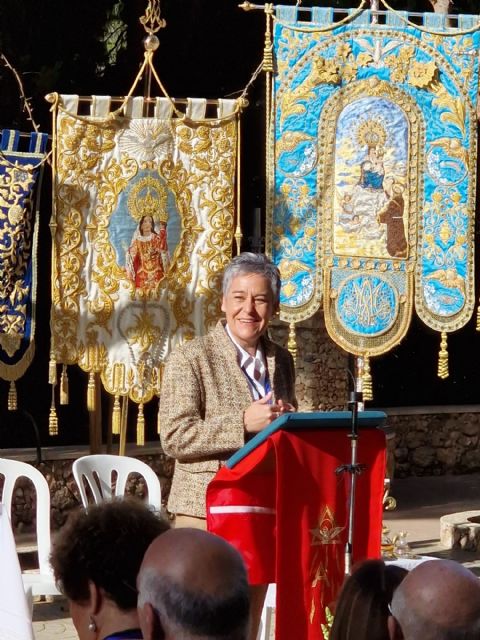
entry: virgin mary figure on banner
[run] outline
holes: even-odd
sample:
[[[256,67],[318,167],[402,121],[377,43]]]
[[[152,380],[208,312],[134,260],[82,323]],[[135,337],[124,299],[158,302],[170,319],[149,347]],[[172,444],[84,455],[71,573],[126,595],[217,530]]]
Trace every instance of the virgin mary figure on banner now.
[[[158,289],[159,284],[166,276],[170,263],[170,255],[168,246],[167,223],[169,218],[168,205],[168,193],[162,182],[151,177],[143,177],[130,191],[127,200],[127,208],[131,218],[136,222],[136,226],[125,254],[125,271],[128,278],[134,285],[135,292],[146,294],[151,293]]]
[[[373,97],[367,97],[349,104],[340,115],[337,125],[337,140],[335,158],[335,180],[336,194],[334,208],[335,213],[334,240],[336,250],[343,255],[363,255],[373,257],[405,257],[406,243],[402,239],[405,235],[404,207],[398,208],[406,179],[406,120],[400,109],[388,99]],[[358,125],[358,113],[365,114]],[[399,236],[398,242],[392,240],[393,235]]]
[[[167,241],[167,233],[166,220],[160,220],[158,233],[156,230],[154,217],[150,215],[142,215],[137,228],[134,233],[126,255],[126,271],[129,278],[134,284],[136,289],[148,290],[155,289],[158,284],[164,277],[169,265],[169,257]]]

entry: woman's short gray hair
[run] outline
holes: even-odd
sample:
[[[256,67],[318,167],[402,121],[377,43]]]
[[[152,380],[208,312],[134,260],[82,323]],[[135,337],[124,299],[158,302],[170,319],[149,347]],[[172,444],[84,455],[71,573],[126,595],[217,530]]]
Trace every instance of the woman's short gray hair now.
[[[249,252],[243,252],[231,260],[224,271],[223,278],[223,294],[225,297],[230,288],[233,279],[239,275],[250,274],[256,274],[264,276],[270,281],[271,289],[273,296],[274,306],[279,306],[280,297],[281,279],[279,269],[266,255]]]

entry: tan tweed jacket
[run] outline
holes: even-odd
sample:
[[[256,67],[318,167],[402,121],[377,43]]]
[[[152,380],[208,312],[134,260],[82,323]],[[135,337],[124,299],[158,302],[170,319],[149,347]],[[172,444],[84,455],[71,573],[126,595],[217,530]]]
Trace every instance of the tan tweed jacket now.
[[[176,349],[170,356],[165,367],[162,384],[159,413],[161,442],[165,453],[176,460],[168,507],[171,512],[200,517],[206,517],[205,497],[207,486],[224,461],[246,442],[242,414],[252,401],[251,392],[246,378],[238,365],[236,348],[224,330],[224,322],[220,321],[212,332],[206,336],[197,338]],[[264,337],[262,339],[274,396],[297,406],[294,389],[295,382],[293,360],[288,351]]]

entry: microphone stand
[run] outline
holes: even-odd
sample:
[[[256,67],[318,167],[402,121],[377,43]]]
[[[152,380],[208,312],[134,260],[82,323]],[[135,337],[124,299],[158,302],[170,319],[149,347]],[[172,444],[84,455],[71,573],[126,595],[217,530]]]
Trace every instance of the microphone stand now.
[[[335,472],[338,475],[346,472],[350,474],[350,489],[348,511],[348,536],[345,548],[345,575],[350,575],[352,567],[353,544],[354,524],[354,512],[357,475],[363,472],[367,465],[357,463],[358,427],[358,414],[359,404],[363,407],[363,393],[354,389],[349,395],[348,407],[352,414],[351,421],[351,431],[348,436],[351,443],[351,459],[349,464],[345,464],[338,467]]]

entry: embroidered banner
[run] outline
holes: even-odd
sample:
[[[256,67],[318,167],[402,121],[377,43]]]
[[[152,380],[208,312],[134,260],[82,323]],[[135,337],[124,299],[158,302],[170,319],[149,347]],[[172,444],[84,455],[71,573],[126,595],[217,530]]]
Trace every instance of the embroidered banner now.
[[[315,314],[322,301],[329,335],[345,350],[359,356],[379,355],[397,344],[409,328],[413,307],[426,325],[445,334],[466,325],[474,309],[474,271],[473,256],[477,146],[477,106],[480,36],[477,16],[458,16],[458,31],[447,28],[441,15],[425,14],[421,28],[409,23],[405,13],[386,13],[385,24],[372,24],[370,11],[351,13],[342,26],[334,26],[332,9],[312,8],[312,22],[299,22],[296,7],[277,7],[274,22],[274,55],[276,64],[273,88],[269,182],[270,203],[267,228],[267,247],[282,274],[281,318],[294,323]]]
[[[0,378],[11,382],[8,403],[10,409],[16,409],[16,394],[14,382],[23,375],[33,359],[35,347],[36,258],[38,223],[38,200],[48,135],[39,133],[23,134],[15,130],[3,129],[0,141],[0,271],[2,275],[0,289]]]
[[[186,116],[179,118],[172,114],[173,102],[166,98],[157,98],[154,117],[143,118],[144,98],[130,98],[123,114],[110,113],[111,98],[93,95],[90,116],[79,115],[79,96],[58,96],[54,115],[55,143],[54,233],[52,326],[52,356],[57,363],[78,364],[87,372],[99,372],[106,391],[118,396],[128,396],[140,405],[159,393],[162,364],[175,343],[206,332],[219,317],[220,274],[230,257],[233,234],[237,122],[237,103],[233,100],[220,100],[213,118],[205,117],[206,100],[188,100]]]

